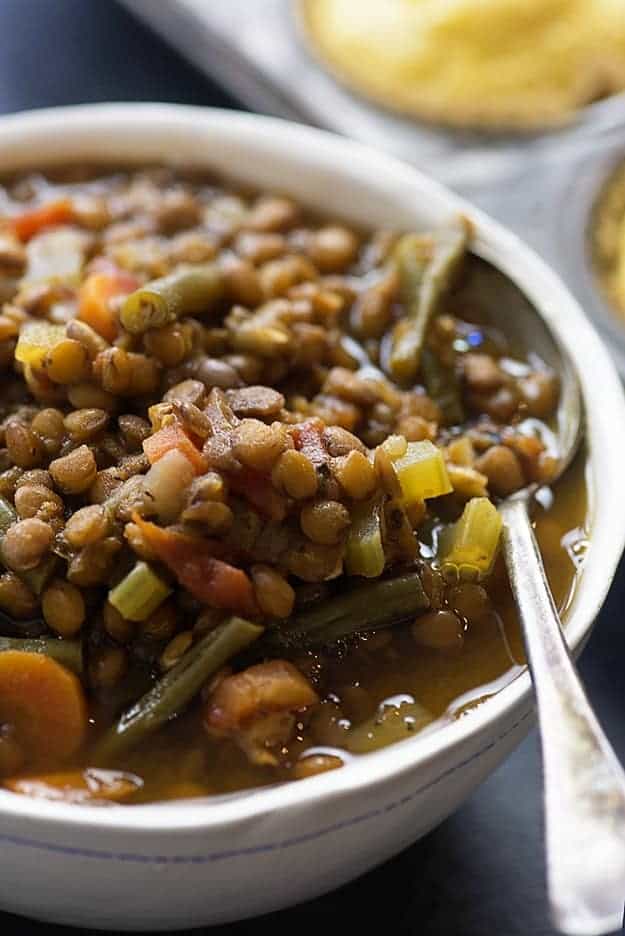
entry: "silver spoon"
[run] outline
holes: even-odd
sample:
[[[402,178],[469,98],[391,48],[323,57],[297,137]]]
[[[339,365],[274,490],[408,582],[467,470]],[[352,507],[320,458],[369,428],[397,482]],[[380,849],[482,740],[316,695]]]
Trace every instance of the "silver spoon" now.
[[[569,652],[547,580],[528,512],[536,486],[530,486],[504,501],[500,507],[504,522],[503,548],[509,576],[522,627],[536,698],[543,759],[547,879],[552,918],[559,931],[574,936],[591,936],[621,930],[625,897],[625,773],[595,716]],[[577,379],[569,358],[532,306],[522,301],[527,315],[518,313],[506,318],[504,328],[509,334],[512,327],[526,347],[534,348],[561,376],[561,394],[557,417],[557,439],[560,459],[559,476],[567,469],[578,449],[583,432],[582,400]],[[507,307],[500,300],[499,309]]]

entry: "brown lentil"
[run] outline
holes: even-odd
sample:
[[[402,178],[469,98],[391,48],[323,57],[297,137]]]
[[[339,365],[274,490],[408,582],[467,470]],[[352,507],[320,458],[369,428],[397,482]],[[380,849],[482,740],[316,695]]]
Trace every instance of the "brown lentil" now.
[[[276,423],[269,426],[255,419],[244,419],[233,431],[232,449],[235,455],[244,465],[264,473],[270,471],[277,459],[287,447],[287,439],[283,425]]]
[[[476,469],[487,477],[490,490],[495,494],[501,496],[506,496],[523,487],[525,483],[520,461],[511,449],[501,445],[495,445],[478,458],[475,463]]]
[[[63,515],[63,503],[59,495],[46,486],[39,484],[21,484],[16,488],[14,500],[16,512],[21,519],[36,517],[44,505],[49,505],[48,510],[52,509],[54,514]]]
[[[115,558],[122,545],[118,540],[111,536],[97,542],[86,545],[71,561],[68,567],[67,577],[69,581],[78,586],[83,588],[101,585],[108,582],[114,568]]]
[[[226,399],[231,408],[238,416],[263,418],[276,417],[285,405],[284,395],[269,387],[259,386],[249,386],[244,388],[226,391]]]
[[[216,500],[201,500],[192,503],[184,509],[180,516],[184,523],[200,524],[208,535],[213,535],[217,536],[225,534],[230,530],[233,524],[233,513],[230,507],[226,504]]]
[[[123,395],[129,390],[132,378],[132,360],[128,352],[121,348],[113,347],[99,353],[94,362],[94,373],[98,378],[104,391],[113,395]]]
[[[89,358],[94,359],[97,355],[108,347],[108,342],[96,332],[86,323],[78,319],[73,319],[66,325],[66,333],[68,338],[78,342],[83,346]]]
[[[296,499],[305,499],[316,496],[318,486],[318,482],[316,470],[309,458],[302,452],[290,449],[281,454],[272,471],[272,481],[274,486]]]
[[[287,230],[298,222],[300,212],[296,204],[289,199],[276,196],[261,196],[246,217],[244,225],[246,229],[261,232],[271,232]]]
[[[68,388],[67,395],[69,402],[75,409],[90,408],[99,408],[111,413],[115,412],[118,406],[118,402],[115,396],[100,387],[90,383],[79,383]]]
[[[373,492],[376,486],[376,473],[369,459],[361,452],[353,449],[349,454],[336,459],[333,468],[334,473],[345,494],[352,499],[359,500],[369,497]]]
[[[311,236],[307,248],[308,255],[318,269],[323,273],[336,273],[341,272],[355,260],[359,246],[357,237],[349,229],[339,226],[327,226],[319,229]]]
[[[70,638],[75,636],[83,626],[86,612],[84,599],[80,590],[62,579],[56,578],[47,586],[42,595],[42,610],[44,618],[50,629],[63,638]]]
[[[71,384],[80,382],[89,376],[90,369],[87,349],[78,341],[71,338],[67,338],[57,343],[48,353],[43,364],[44,370],[48,378],[58,384]]]
[[[125,619],[114,606],[107,602],[103,606],[103,622],[104,628],[109,637],[117,643],[124,645],[128,644],[134,637],[136,630],[136,624]]]
[[[105,410],[93,408],[75,410],[66,416],[64,422],[65,428],[74,441],[81,443],[89,441],[101,434],[106,428],[108,424],[110,416]]]
[[[203,402],[205,395],[205,386],[201,381],[194,379],[187,379],[175,385],[168,390],[163,397],[164,401],[171,402],[177,401],[191,403],[199,407]]]
[[[39,606],[39,602],[36,596],[20,578],[12,572],[5,572],[0,577],[0,608],[14,618],[18,620],[33,618],[37,613]]]
[[[464,641],[462,623],[456,615],[449,611],[442,610],[438,611],[431,611],[416,619],[411,628],[414,639],[421,645],[435,650],[452,651],[457,651],[461,649]]]
[[[7,425],[5,431],[5,440],[9,456],[13,463],[21,468],[28,469],[37,467],[43,460],[45,452],[43,444],[38,436],[28,426],[14,420]]]
[[[294,778],[300,780],[333,770],[343,766],[343,762],[340,757],[335,755],[319,754],[311,754],[300,759],[295,763],[292,769],[292,774]]]
[[[98,689],[109,689],[120,683],[128,670],[128,659],[125,650],[121,647],[105,647],[94,653],[90,662],[90,677],[92,685]]]
[[[449,590],[448,597],[449,604],[454,612],[469,623],[479,622],[492,608],[492,603],[485,588],[477,584],[471,583],[464,583]]]
[[[80,494],[89,488],[93,483],[96,477],[97,467],[93,453],[87,445],[82,445],[68,454],[51,462],[49,468],[55,484],[64,492],[70,494]]]
[[[52,489],[54,486],[50,473],[44,469],[31,469],[22,473],[16,480],[15,485],[15,490],[24,485],[30,485],[34,484],[43,486]]]
[[[303,533],[314,543],[324,545],[332,545],[338,543],[350,522],[349,512],[342,503],[330,500],[321,500],[304,506],[300,514],[300,523]]]
[[[106,511],[101,505],[93,504],[79,509],[68,519],[63,534],[66,541],[75,549],[80,549],[89,544],[97,542],[107,535],[109,527],[109,519]]]
[[[177,630],[178,616],[175,605],[172,601],[166,601],[149,617],[138,625],[143,636],[155,641],[170,641]]]
[[[60,450],[65,433],[65,429],[63,413],[59,410],[54,408],[46,408],[39,411],[34,417],[31,423],[31,430],[38,435],[48,456],[55,456]]]
[[[506,381],[506,376],[497,363],[490,355],[481,353],[466,353],[462,359],[465,379],[469,387],[479,393],[489,392],[502,386]]]
[[[273,618],[288,618],[293,610],[295,599],[295,592],[286,579],[270,566],[259,564],[251,567],[251,573],[256,599],[263,613]]]
[[[179,323],[173,323],[162,328],[149,330],[144,336],[145,349],[148,354],[158,359],[161,364],[166,367],[175,367],[181,363],[190,350],[189,342],[184,330]]]
[[[353,451],[357,451],[362,453],[366,453],[366,448],[357,436],[338,425],[326,427],[323,432],[323,439],[329,454],[333,456],[344,456]]]
[[[118,423],[119,429],[126,447],[130,451],[141,451],[143,441],[151,434],[151,427],[148,421],[138,416],[129,414],[119,416]]]
[[[221,271],[224,278],[226,291],[232,301],[250,307],[256,306],[261,300],[263,296],[260,278],[252,263],[233,254],[224,259],[221,265]]]
[[[554,411],[557,404],[559,389],[557,377],[551,373],[538,371],[520,380],[519,385],[520,393],[528,415],[535,418],[545,419]]]
[[[54,534],[50,525],[36,518],[27,518],[14,523],[7,531],[1,541],[2,558],[7,566],[14,571],[19,572],[27,571],[36,567],[48,551],[54,539]]]

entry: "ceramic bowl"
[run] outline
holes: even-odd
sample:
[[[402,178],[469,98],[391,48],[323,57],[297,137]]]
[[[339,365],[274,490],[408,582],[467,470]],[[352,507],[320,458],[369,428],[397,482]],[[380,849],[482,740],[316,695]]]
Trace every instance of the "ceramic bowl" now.
[[[221,798],[126,807],[92,808],[32,800],[0,790],[0,909],[86,928],[157,930],[220,923],[284,907],[326,892],[379,864],[428,832],[450,814],[517,745],[533,723],[530,676],[525,673],[465,717],[438,730],[355,760],[340,770],[297,782]],[[582,311],[554,273],[512,234],[445,189],[402,163],[352,142],[314,129],[259,116],[175,106],[134,104],[93,106],[26,113],[0,119],[0,171],[74,161],[163,162],[209,167],[258,186],[285,192],[316,208],[359,224],[412,229],[436,227],[462,211],[475,225],[474,251],[498,267],[526,293],[567,348],[579,372],[585,402],[590,463],[591,548],[567,621],[567,636],[575,652],[583,646],[609,587],[625,542],[625,487],[621,481],[625,456],[625,407],[621,387],[609,356]]]

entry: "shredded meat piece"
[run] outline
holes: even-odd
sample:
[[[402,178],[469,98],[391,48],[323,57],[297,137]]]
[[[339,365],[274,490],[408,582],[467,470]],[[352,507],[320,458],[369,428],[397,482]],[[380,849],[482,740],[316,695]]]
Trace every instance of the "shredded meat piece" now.
[[[250,667],[221,681],[210,696],[205,711],[204,724],[209,735],[219,738],[230,737],[242,747],[251,761],[258,764],[276,764],[278,759],[270,749],[286,744],[292,733],[295,722],[295,713],[319,702],[319,698],[313,687],[292,663],[282,660],[271,660]]]

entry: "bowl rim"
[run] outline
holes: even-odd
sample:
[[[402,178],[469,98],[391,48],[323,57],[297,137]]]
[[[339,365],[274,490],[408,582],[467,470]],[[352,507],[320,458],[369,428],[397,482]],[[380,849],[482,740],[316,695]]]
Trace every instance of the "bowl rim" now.
[[[476,233],[473,250],[499,268],[529,296],[570,354],[579,374],[587,416],[588,463],[592,468],[589,513],[592,519],[593,544],[567,620],[567,638],[574,651],[584,644],[607,593],[625,544],[625,486],[619,484],[618,464],[625,460],[625,433],[611,433],[609,424],[625,426],[625,397],[614,366],[596,331],[557,275],[511,232],[435,181],[400,160],[333,133],[273,117],[202,107],[157,103],[84,105],[28,111],[0,118],[0,149],[2,162],[31,169],[37,163],[29,158],[43,142],[50,143],[40,165],[72,160],[71,147],[77,138],[107,138],[120,142],[129,137],[141,148],[140,136],[159,135],[162,161],[166,162],[173,134],[205,134],[242,150],[254,146],[261,159],[285,159],[342,177],[358,178],[365,187],[384,186],[391,198],[401,191],[431,199],[440,210],[470,217]],[[527,668],[504,688],[470,712],[469,716],[357,759],[334,771],[300,781],[253,789],[236,796],[100,808],[30,799],[0,789],[0,817],[36,821],[52,832],[60,828],[156,834],[169,831],[201,833],[295,807],[310,808],[375,787],[462,748],[483,734],[491,738],[485,749],[503,739],[496,726],[514,713],[528,713],[532,683]],[[422,209],[415,203],[415,219]],[[94,141],[92,161],[98,151]],[[592,560],[601,551],[601,562]],[[441,776],[450,770],[441,765]],[[203,162],[210,168],[210,154]]]

